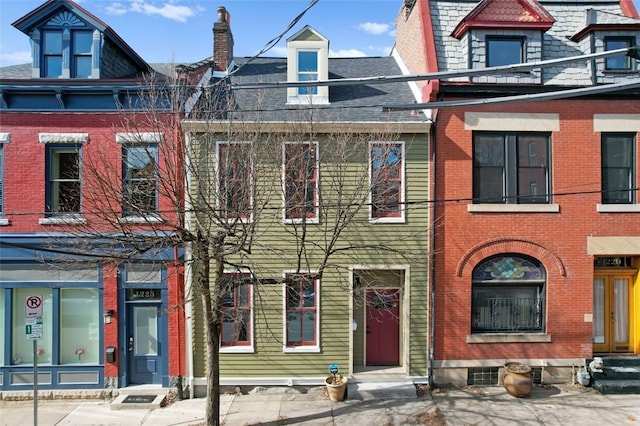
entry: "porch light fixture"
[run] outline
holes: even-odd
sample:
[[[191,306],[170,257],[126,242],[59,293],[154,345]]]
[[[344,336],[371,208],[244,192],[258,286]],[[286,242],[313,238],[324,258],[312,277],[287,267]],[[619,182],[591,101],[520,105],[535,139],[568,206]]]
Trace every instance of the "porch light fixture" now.
[[[111,309],[104,311],[104,323],[106,324],[110,324],[111,322],[112,317],[115,313],[115,311]]]

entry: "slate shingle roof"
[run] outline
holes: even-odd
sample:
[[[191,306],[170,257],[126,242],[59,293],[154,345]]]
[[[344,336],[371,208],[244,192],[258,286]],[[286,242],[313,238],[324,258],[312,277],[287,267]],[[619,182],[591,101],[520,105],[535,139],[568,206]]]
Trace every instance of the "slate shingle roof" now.
[[[347,122],[425,121],[424,115],[414,115],[409,111],[388,113],[382,111],[382,105],[389,103],[411,103],[417,101],[407,82],[395,82],[382,84],[359,84],[330,86],[329,91],[329,105],[287,105],[287,88],[233,89],[234,97],[239,109],[243,111],[243,120],[278,121],[292,120],[303,111],[314,110],[316,120]],[[357,58],[329,58],[329,80],[336,79],[399,75],[402,73],[393,57],[359,57]],[[234,58],[235,63],[241,68],[230,77],[230,85],[287,82],[287,58],[258,58],[250,61],[246,58]]]

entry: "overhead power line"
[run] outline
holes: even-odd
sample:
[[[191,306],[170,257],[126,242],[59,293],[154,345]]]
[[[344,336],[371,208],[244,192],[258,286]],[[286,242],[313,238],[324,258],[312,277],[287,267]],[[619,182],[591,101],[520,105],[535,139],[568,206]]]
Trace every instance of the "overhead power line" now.
[[[232,84],[230,88],[239,90],[248,89],[280,88],[299,87],[330,86],[362,84],[383,84],[395,82],[427,81],[431,80],[448,79],[470,76],[478,76],[503,72],[521,72],[563,64],[621,55],[626,54],[633,56],[638,54],[639,47],[629,47],[604,52],[533,62],[507,65],[477,69],[469,69],[453,71],[444,71],[420,74],[387,76],[380,76],[336,79],[309,81],[258,83]]]

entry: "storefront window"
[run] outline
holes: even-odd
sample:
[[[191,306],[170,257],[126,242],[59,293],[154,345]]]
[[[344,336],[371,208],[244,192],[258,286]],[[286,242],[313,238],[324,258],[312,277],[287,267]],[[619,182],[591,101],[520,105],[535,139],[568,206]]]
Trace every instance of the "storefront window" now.
[[[69,288],[60,290],[60,346],[59,350],[60,364],[97,364],[99,360],[99,291],[95,288]]]
[[[43,338],[39,340],[35,340],[37,357],[38,364],[52,364],[52,347],[53,333],[52,288],[14,288],[13,293],[12,309],[13,311],[13,322],[12,351],[11,349],[12,364],[33,364],[33,340],[27,340],[26,331],[25,303],[27,296],[34,295],[41,295],[44,303],[42,320],[43,326]]]

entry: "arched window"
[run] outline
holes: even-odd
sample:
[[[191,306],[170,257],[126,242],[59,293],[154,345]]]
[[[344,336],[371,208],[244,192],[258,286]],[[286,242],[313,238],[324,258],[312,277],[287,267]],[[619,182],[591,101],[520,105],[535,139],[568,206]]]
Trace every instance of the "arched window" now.
[[[472,279],[472,333],[507,333],[544,332],[544,311],[546,272],[541,263],[535,259],[519,254],[503,254],[488,258],[477,265],[473,272]]]

